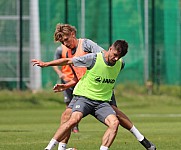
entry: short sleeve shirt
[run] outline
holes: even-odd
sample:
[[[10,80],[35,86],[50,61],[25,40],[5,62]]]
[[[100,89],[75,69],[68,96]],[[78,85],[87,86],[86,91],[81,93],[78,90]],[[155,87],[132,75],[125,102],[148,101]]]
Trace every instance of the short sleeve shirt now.
[[[105,50],[96,43],[89,39],[84,39],[82,44],[84,52],[91,53],[97,53],[102,51]],[[62,58],[62,47],[60,46],[58,47],[57,48],[54,55],[54,60],[57,59]],[[75,54],[76,50],[76,48],[72,49],[72,54]]]

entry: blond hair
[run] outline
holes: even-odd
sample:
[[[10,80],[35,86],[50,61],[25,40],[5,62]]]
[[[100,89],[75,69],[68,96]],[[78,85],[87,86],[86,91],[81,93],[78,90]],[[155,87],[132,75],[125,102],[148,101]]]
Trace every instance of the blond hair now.
[[[77,31],[75,27],[68,24],[62,24],[58,23],[56,26],[56,28],[54,34],[54,41],[57,42],[62,42],[63,38],[63,36],[66,36],[64,35],[69,36],[70,36],[70,35],[73,31],[75,34],[75,36]]]

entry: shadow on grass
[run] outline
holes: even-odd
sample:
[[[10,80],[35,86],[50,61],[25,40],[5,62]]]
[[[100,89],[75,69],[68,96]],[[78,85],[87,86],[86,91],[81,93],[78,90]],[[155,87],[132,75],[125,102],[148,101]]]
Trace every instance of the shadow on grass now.
[[[0,132],[6,132],[10,133],[15,132],[32,132],[29,130],[0,130]]]

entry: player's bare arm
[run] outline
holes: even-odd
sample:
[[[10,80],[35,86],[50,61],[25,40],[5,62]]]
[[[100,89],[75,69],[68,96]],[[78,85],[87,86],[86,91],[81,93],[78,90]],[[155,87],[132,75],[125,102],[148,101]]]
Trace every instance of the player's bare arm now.
[[[55,84],[55,87],[54,85],[53,89],[55,93],[57,92],[61,92],[67,89],[76,85],[78,81],[78,79],[75,75],[74,78],[68,82],[64,84]]]
[[[72,85],[64,84],[55,84],[55,87],[54,85],[53,89],[55,93],[57,92],[61,92],[71,87],[72,87]],[[74,86],[76,84],[75,82]]]
[[[31,60],[31,61],[33,64],[33,66],[45,67],[52,66],[61,66],[73,64],[72,59],[73,58],[63,58],[55,60],[48,62],[44,62],[40,60],[34,59]]]

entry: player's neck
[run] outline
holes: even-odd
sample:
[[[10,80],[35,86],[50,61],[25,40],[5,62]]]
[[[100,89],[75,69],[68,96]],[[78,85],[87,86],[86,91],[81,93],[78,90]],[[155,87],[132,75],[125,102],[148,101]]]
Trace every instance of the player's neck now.
[[[107,65],[108,62],[108,52],[104,50],[103,53],[104,60]]]
[[[79,42],[79,38],[78,40],[75,36],[75,47],[77,47]]]

